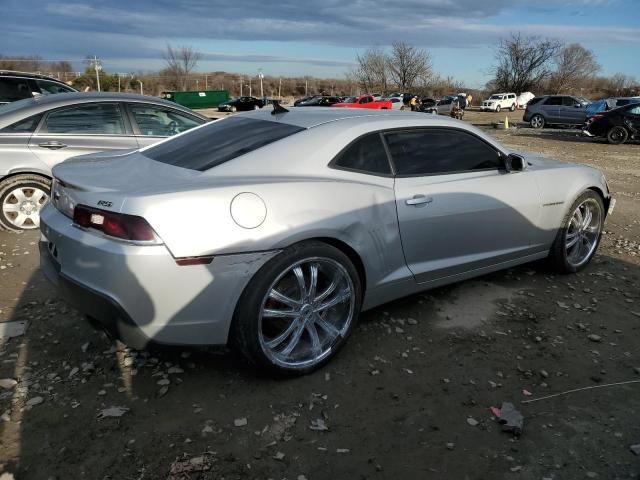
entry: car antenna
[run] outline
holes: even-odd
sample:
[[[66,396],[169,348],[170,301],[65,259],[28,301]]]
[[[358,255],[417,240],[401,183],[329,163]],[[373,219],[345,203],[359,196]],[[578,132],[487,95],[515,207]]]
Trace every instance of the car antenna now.
[[[289,110],[281,106],[279,100],[274,100],[272,101],[273,107],[273,109],[271,113],[273,115],[290,112],[289,111]]]

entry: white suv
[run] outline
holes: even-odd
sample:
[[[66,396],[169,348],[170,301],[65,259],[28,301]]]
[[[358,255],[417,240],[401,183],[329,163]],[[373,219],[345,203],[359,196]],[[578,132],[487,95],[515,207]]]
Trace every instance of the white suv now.
[[[517,104],[517,97],[515,93],[498,93],[490,96],[490,98],[482,102],[481,109],[483,111],[492,111],[499,112],[503,109],[508,109],[511,111],[515,111]]]

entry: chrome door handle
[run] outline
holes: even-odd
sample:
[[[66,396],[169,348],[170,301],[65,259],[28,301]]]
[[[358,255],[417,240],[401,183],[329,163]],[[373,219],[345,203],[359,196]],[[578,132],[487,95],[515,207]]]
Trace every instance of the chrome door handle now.
[[[409,199],[406,200],[406,204],[412,206],[413,206],[432,203],[433,202],[433,198],[431,197],[427,197],[423,195],[414,195],[413,198]]]
[[[39,147],[51,149],[59,149],[67,147],[67,145],[57,141],[50,141],[38,144]]]

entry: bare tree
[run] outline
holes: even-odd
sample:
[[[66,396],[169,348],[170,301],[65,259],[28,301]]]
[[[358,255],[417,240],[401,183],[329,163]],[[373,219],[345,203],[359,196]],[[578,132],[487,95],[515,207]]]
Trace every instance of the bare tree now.
[[[555,39],[544,39],[534,36],[525,37],[518,33],[500,41],[496,51],[497,64],[494,68],[494,78],[492,83],[499,90],[521,93],[533,89],[550,78],[553,72],[551,67],[552,61],[557,55],[563,45]]]
[[[198,62],[202,57],[202,55],[189,46],[182,46],[175,48],[168,44],[166,51],[163,55],[166,65],[166,67],[163,72],[168,76],[173,78],[176,85],[184,91],[187,90],[189,74],[194,70]]]
[[[352,75],[358,82],[364,91],[371,92],[375,90],[381,90],[383,94],[387,92],[388,84],[388,60],[385,52],[377,48],[370,48],[361,55],[359,53],[356,57],[357,65]]]
[[[555,59],[556,69],[551,78],[550,87],[557,93],[568,92],[588,83],[600,69],[600,65],[598,64],[592,51],[587,49],[576,43],[563,47]]]
[[[423,84],[432,74],[432,67],[429,55],[425,50],[417,48],[404,42],[393,42],[392,49],[388,57],[389,74],[391,79],[402,91],[406,91],[412,88],[420,78]]]

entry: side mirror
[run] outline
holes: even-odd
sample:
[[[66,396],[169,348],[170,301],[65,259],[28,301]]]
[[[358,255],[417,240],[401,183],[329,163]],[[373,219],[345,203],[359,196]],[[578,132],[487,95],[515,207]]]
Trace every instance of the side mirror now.
[[[508,172],[521,172],[527,169],[527,161],[522,156],[512,153],[505,157],[505,167]]]
[[[579,103],[577,103],[573,105],[575,106],[573,107],[577,108],[581,108],[583,106]]]

